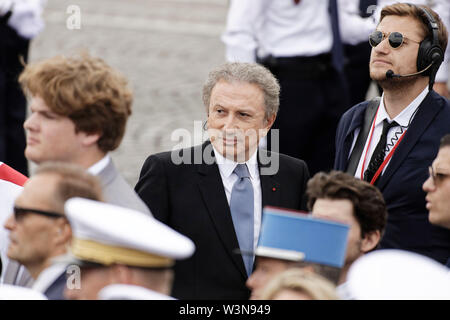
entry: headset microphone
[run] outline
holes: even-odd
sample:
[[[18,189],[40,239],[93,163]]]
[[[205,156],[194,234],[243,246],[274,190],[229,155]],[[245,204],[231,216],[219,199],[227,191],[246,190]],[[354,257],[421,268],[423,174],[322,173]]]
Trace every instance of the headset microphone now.
[[[430,69],[425,75],[429,76],[429,90],[432,90],[435,79],[436,73],[444,58],[444,52],[439,43],[439,24],[431,13],[425,7],[417,7],[426,16],[427,23],[431,36],[429,36],[422,41],[419,46],[417,60],[417,70],[422,70],[418,72],[404,75],[396,74],[391,70],[386,71],[386,79],[406,77],[417,75],[422,73]],[[415,7],[417,6],[411,4],[407,4],[411,7]]]
[[[433,62],[429,64],[426,68],[418,72],[410,74],[403,75],[397,74],[394,73],[393,70],[388,70],[386,73],[386,77],[387,79],[398,78],[414,76],[422,73],[428,70],[434,63],[434,60]]]

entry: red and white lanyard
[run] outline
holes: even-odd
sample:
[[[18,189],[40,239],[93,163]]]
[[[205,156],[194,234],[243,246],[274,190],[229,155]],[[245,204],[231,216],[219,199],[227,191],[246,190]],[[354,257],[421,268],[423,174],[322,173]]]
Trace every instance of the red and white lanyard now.
[[[396,149],[403,138],[407,130],[405,130],[385,159],[376,172],[370,182],[373,185],[377,179],[381,174],[383,170],[393,155]],[[366,151],[361,169],[361,180],[364,180],[364,171],[367,155],[370,148],[371,143],[375,125],[377,116],[379,110],[379,106],[378,108],[373,122],[371,133]]]

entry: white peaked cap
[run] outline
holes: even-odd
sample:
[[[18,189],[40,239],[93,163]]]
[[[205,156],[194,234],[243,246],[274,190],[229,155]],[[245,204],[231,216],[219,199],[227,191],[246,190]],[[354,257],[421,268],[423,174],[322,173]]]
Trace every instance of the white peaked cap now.
[[[347,279],[347,286],[350,295],[354,298],[361,300],[429,300],[450,299],[450,273],[449,269],[437,262],[425,256],[406,251],[391,249],[373,251],[365,255],[355,261],[350,268]]]
[[[184,259],[190,257],[195,249],[194,243],[188,238],[177,232],[161,222],[138,211],[101,202],[80,198],[70,198],[65,205],[65,213],[71,225],[73,235],[71,253],[76,259],[105,265],[118,264],[141,267],[170,267],[176,259]]]
[[[47,298],[41,293],[35,290],[23,287],[11,285],[3,284],[0,287],[0,300],[47,300]]]

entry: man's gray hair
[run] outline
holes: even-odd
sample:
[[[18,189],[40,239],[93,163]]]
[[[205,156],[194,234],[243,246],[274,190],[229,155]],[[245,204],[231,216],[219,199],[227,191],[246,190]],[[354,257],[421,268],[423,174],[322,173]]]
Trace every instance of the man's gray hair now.
[[[213,89],[217,82],[224,80],[228,82],[233,82],[237,81],[249,83],[257,85],[264,92],[265,114],[265,118],[267,119],[271,116],[277,114],[279,106],[279,99],[280,87],[278,81],[270,71],[261,65],[254,63],[241,63],[235,62],[233,63],[226,63],[214,69],[210,72],[206,81],[203,87],[203,101],[208,113],[212,89]]]

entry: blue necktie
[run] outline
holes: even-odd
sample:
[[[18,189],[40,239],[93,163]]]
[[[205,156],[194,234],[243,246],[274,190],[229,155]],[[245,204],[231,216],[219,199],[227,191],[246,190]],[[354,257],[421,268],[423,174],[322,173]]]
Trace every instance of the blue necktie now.
[[[329,0],[329,9],[331,21],[332,30],[333,34],[332,59],[332,64],[339,73],[343,70],[344,58],[343,48],[341,40],[339,28],[338,11],[337,0]]]
[[[248,275],[252,274],[253,264],[253,255],[247,253],[254,251],[253,243],[254,231],[254,198],[253,189],[248,169],[245,164],[238,164],[233,172],[238,176],[238,180],[234,184],[231,193],[230,207],[232,218],[240,249],[247,254],[242,254],[243,261]]]

